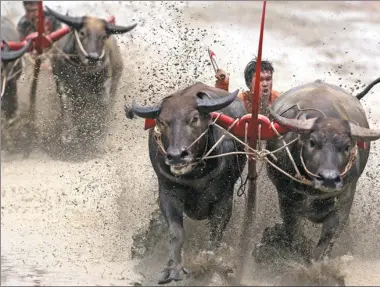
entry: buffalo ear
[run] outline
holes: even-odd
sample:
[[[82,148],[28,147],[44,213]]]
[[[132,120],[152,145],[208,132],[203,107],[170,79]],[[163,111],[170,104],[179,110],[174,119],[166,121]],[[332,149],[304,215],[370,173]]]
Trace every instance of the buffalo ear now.
[[[149,107],[138,106],[134,98],[133,100],[132,103],[132,109],[133,113],[140,117],[145,118],[149,118],[153,119],[157,118],[160,113],[161,108],[159,107],[161,106]]]
[[[202,112],[207,113],[213,112],[224,108],[231,104],[236,98],[239,92],[239,90],[233,91],[235,92],[230,93],[226,96],[221,97],[214,92],[215,91],[208,90],[206,91],[201,91],[197,93],[197,97],[199,98],[196,99],[197,105],[197,109]],[[203,98],[204,95],[208,96],[206,97],[208,98]]]

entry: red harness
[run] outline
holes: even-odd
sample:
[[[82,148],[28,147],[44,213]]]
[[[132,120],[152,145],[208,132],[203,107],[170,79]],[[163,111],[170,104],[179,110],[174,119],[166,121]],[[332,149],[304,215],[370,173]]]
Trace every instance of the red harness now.
[[[280,135],[284,134],[289,131],[289,129],[275,122],[271,122],[267,117],[262,115],[258,115],[258,124],[261,125],[261,129],[260,140],[268,140]],[[230,130],[231,133],[237,137],[244,138],[246,134],[249,139],[252,135],[252,131],[251,124],[252,126],[251,114],[247,114],[242,117],[239,120]],[[216,112],[211,113],[213,119],[219,117],[216,123],[227,130],[233,123],[235,119],[223,114],[220,114]],[[156,125],[156,121],[153,119],[145,119],[145,124],[144,129],[146,130],[152,128]],[[367,149],[367,144],[362,141],[358,141],[357,146],[362,149]],[[248,123],[248,128],[246,132],[246,123]]]

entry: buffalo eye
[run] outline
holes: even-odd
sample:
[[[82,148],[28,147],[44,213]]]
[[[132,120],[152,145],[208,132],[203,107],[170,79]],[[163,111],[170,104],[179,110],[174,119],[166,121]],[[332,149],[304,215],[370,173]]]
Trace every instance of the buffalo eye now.
[[[199,116],[194,116],[192,119],[191,123],[193,124],[197,124],[199,120]]]
[[[157,118],[157,122],[159,126],[163,127],[167,127],[169,125],[167,123],[158,119]]]
[[[345,152],[349,152],[351,146],[350,145],[349,143],[347,146],[346,144],[346,147],[344,149]]]
[[[314,146],[316,145],[314,140],[312,139],[310,139],[309,142],[310,147],[312,148],[316,147]]]
[[[85,37],[85,33],[84,30],[80,30],[79,34],[80,34],[81,37]]]

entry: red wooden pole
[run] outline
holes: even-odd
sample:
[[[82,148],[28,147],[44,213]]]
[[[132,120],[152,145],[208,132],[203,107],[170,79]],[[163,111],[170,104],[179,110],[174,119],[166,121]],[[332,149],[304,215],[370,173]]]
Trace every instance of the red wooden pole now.
[[[30,119],[28,123],[29,127],[30,146],[29,146],[25,154],[29,155],[32,150],[35,139],[36,133],[35,125],[36,113],[36,99],[37,85],[40,72],[41,62],[41,58],[37,57],[34,67],[34,73],[30,92],[29,115]],[[38,35],[34,43],[34,45],[38,55],[41,55],[43,52],[44,30],[44,16],[42,0],[38,1],[38,28],[37,26]]]
[[[238,281],[241,281],[244,270],[246,254],[250,254],[249,247],[250,239],[254,237],[252,225],[255,213],[256,199],[256,183],[257,178],[256,163],[255,159],[249,157],[248,166],[248,173],[249,185],[247,198],[242,227],[240,252],[239,257],[239,268],[237,276]],[[262,50],[264,26],[266,6],[266,0],[264,0],[263,4],[258,51],[255,75],[255,84],[252,102],[252,112],[251,116],[252,130],[251,136],[249,139],[249,144],[251,148],[256,149],[258,137],[258,116],[260,97],[260,86],[261,66]]]
[[[39,17],[38,26],[38,36],[36,40],[37,44],[35,48],[36,48],[38,54],[42,54],[43,52],[43,46],[44,22],[44,18],[43,5],[42,0],[40,0],[38,3],[38,19]]]

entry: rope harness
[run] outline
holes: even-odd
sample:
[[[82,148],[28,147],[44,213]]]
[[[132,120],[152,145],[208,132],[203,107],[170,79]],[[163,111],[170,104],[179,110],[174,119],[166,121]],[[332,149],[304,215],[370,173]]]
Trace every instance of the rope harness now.
[[[84,48],[78,34],[77,30],[74,29],[74,32],[75,38],[81,51],[85,56],[85,57],[89,57],[89,55],[85,49]],[[102,52],[99,58],[97,59],[102,60],[105,55],[105,50],[103,47]]]
[[[247,158],[252,157],[257,161],[263,161],[269,164],[288,177],[297,182],[309,186],[313,186],[313,182],[305,177],[301,175],[296,163],[289,149],[289,145],[290,145],[300,140],[300,136],[286,143],[282,138],[283,146],[273,151],[262,148],[259,144],[259,149],[255,150],[248,145],[248,123],[245,124],[245,132],[244,141],[230,133],[231,128],[240,120],[237,119],[226,129],[218,125],[216,122],[222,114],[221,112],[200,136],[189,145],[188,149],[200,140],[209,130],[210,126],[214,126],[222,130],[223,134],[216,143],[212,146],[207,153],[207,145],[202,156],[196,159],[198,163],[204,162],[209,159],[232,155],[245,154]],[[209,155],[224,139],[228,135],[244,146],[244,152],[235,151],[216,155]],[[284,149],[285,149],[288,156],[295,170],[296,175],[292,175],[282,169],[267,158],[269,156],[276,161],[278,160],[274,154]],[[349,172],[357,158],[358,150],[357,145],[350,151],[349,159],[344,170],[339,176],[344,177]],[[159,150],[164,155],[166,155],[166,151],[162,142],[162,136],[157,124],[152,131]],[[300,159],[302,166],[308,175],[311,177],[319,178],[319,176],[308,170],[304,161],[302,153],[303,153],[303,149],[301,146]],[[238,196],[243,195],[248,178],[248,175],[246,179],[238,189]],[[272,120],[271,126],[279,139],[282,137],[276,129]],[[261,143],[261,124],[259,124],[259,135],[258,142]]]
[[[78,54],[70,54],[66,53],[58,47],[58,43],[56,41],[55,43],[51,42],[51,49],[46,53],[40,55],[36,55],[27,57],[30,62],[34,64],[37,58],[51,59],[52,55],[51,50],[56,52],[72,65],[78,67],[83,67],[83,65],[72,60],[72,57],[78,57]],[[105,66],[109,64],[109,58],[106,58],[106,61],[101,66],[97,66],[93,68],[88,68],[86,65],[86,70],[83,74],[90,74],[102,70]],[[81,52],[85,57],[89,56],[87,52],[84,48],[77,31],[73,30],[74,37],[76,41]],[[106,50],[104,47],[98,60],[102,60],[106,54]],[[113,66],[109,65],[108,76],[111,77],[112,75],[112,67]],[[105,45],[107,47],[107,41]]]

